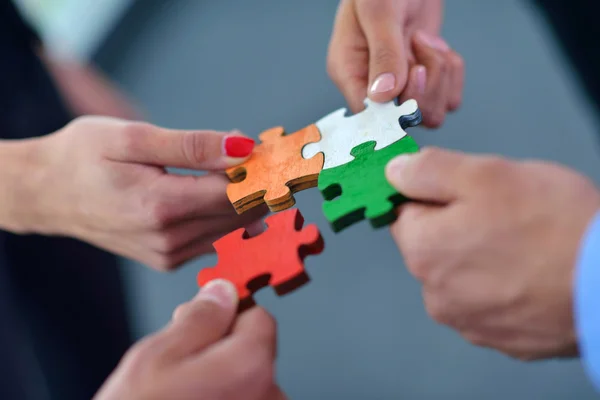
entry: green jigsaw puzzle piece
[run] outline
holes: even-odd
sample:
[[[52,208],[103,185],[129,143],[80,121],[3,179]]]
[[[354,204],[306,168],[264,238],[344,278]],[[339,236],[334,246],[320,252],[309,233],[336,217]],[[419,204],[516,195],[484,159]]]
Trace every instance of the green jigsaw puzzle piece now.
[[[407,199],[389,184],[385,176],[385,168],[388,162],[400,154],[418,152],[419,147],[412,137],[406,136],[400,140],[378,151],[374,150],[376,142],[370,141],[354,147],[350,153],[356,158],[348,163],[334,168],[322,170],[318,178],[318,187],[326,201],[323,205],[323,211],[334,232],[338,232],[363,219],[369,219],[373,228],[380,228],[393,222],[397,218],[394,211],[395,207]]]

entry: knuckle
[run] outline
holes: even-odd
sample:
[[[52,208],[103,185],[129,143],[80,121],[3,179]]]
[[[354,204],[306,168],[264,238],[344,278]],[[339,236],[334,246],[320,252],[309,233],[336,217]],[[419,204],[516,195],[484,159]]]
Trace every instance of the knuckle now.
[[[141,147],[142,143],[145,139],[146,134],[149,130],[150,124],[142,122],[126,122],[123,126],[121,131],[120,140],[120,145],[123,149],[124,153],[127,154],[135,152]]]
[[[388,65],[396,62],[397,58],[398,59],[396,51],[391,48],[387,47],[379,47],[374,50],[372,57],[375,63],[379,65]]]
[[[475,346],[481,347],[485,347],[489,344],[488,343],[484,336],[476,332],[472,332],[464,333],[463,332],[463,337],[470,343]]]
[[[337,81],[339,75],[339,71],[338,64],[335,57],[330,53],[327,57],[326,62],[326,69],[327,73],[331,79],[335,82]]]
[[[408,270],[415,278],[422,282],[427,281],[428,277],[429,263],[427,259],[427,253],[416,248],[404,249],[404,260]]]
[[[451,66],[447,57],[443,54],[439,54],[435,57],[436,59],[437,67],[439,71],[442,76],[446,76],[450,71],[451,70]]]
[[[204,324],[213,325],[219,320],[225,320],[228,315],[224,308],[220,307],[216,302],[210,301],[199,301],[189,304],[189,306],[183,309],[180,315],[181,321],[186,324],[193,325],[200,323]],[[211,322],[207,322],[209,319]]]
[[[465,67],[465,62],[462,56],[454,51],[450,51],[448,57],[449,63],[451,68],[456,71],[463,71]]]
[[[380,16],[387,14],[390,10],[390,0],[357,0],[357,6],[360,10],[360,14],[366,18],[373,19],[379,19]]]
[[[431,85],[435,87],[443,82],[443,80],[449,69],[449,63],[447,57],[443,52],[439,51],[433,51],[429,58],[427,63],[428,73],[428,80],[430,81]]]
[[[425,116],[424,120],[425,118],[424,124],[428,127],[433,128],[437,128],[441,126],[444,122],[446,117],[445,112],[434,111],[426,115]]]
[[[434,146],[426,147],[419,151],[418,156],[414,163],[415,167],[415,170],[420,171],[428,165],[432,164],[438,160],[439,158],[443,156],[444,152],[442,149]]]
[[[478,161],[476,168],[472,168],[470,169],[472,176],[469,178],[479,183],[484,183],[492,181],[496,181],[501,182],[510,169],[511,163],[506,159],[500,156],[494,155],[492,156],[488,156]]]
[[[189,306],[189,301],[188,303],[184,303],[177,306],[174,310],[172,314],[172,319],[174,320],[178,320],[184,317],[186,313]]]
[[[172,256],[164,254],[158,254],[148,263],[151,267],[159,271],[170,271],[178,267],[180,263],[175,260]]]
[[[447,325],[449,321],[448,311],[444,301],[441,301],[438,296],[429,294],[424,296],[424,302],[426,311],[431,318],[436,322],[443,325]]]
[[[152,239],[154,250],[162,254],[169,255],[173,253],[178,248],[178,244],[176,236],[172,234],[160,232]]]
[[[191,165],[198,165],[211,158],[210,150],[205,142],[205,136],[196,132],[185,132],[182,137],[181,144],[182,148],[181,150],[184,157]]]
[[[161,342],[159,335],[151,335],[142,339],[132,346],[125,356],[125,361],[131,370],[144,371],[153,366],[158,356]]]
[[[462,103],[462,95],[459,91],[453,94],[452,94],[448,102],[447,110],[451,112],[456,110],[459,109]]]
[[[277,328],[277,324],[275,318],[265,310],[261,308],[256,308],[252,316],[253,324],[261,327],[262,339],[270,342],[274,340],[276,335]]]
[[[160,200],[150,200],[142,209],[146,210],[145,217],[150,229],[151,228],[160,231],[164,229],[171,223],[174,221],[174,214],[173,209],[170,204],[164,202]]]

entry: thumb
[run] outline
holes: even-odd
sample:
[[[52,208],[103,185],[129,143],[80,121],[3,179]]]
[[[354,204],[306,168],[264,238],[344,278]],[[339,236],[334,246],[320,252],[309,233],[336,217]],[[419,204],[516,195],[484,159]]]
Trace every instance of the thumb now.
[[[418,201],[444,204],[456,200],[465,175],[463,172],[465,168],[466,158],[462,153],[433,148],[427,148],[420,152],[401,155],[391,160],[387,165],[385,171],[386,177],[392,186],[406,197]]]
[[[398,2],[389,0],[356,2],[357,12],[368,44],[369,54],[369,97],[376,102],[385,102],[390,101],[398,97],[406,85],[409,67],[408,62],[408,42],[405,37],[403,20],[404,14],[399,8]]]
[[[237,293],[234,285],[228,281],[217,279],[206,284],[192,300],[179,306],[173,314],[173,322],[159,334],[163,337],[156,341],[162,345],[160,351],[164,358],[175,359],[181,359],[199,352],[218,341],[230,331],[237,313],[238,300]]]
[[[202,170],[215,170],[227,168],[238,164],[246,160],[252,152],[255,142],[238,131],[222,132],[211,130],[180,130],[168,129],[145,123],[133,122],[125,126],[119,133],[118,139],[114,141],[108,157],[118,161],[156,165],[158,166]]]

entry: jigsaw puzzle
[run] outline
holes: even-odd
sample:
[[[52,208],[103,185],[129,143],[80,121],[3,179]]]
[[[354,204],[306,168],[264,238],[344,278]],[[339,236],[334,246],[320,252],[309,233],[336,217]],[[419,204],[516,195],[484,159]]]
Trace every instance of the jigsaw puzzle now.
[[[306,143],[319,140],[320,135],[316,125],[312,124],[292,134],[285,134],[283,127],[275,127],[265,131],[259,135],[261,142],[255,149],[250,159],[238,166],[229,168],[226,172],[232,182],[227,188],[227,194],[238,214],[265,202],[271,211],[279,211],[292,207],[295,203],[293,193],[316,186],[319,174],[323,165],[323,155],[319,154],[307,160],[302,157],[301,152],[302,148]]]
[[[362,143],[372,141],[376,143],[374,150],[379,150],[403,138],[406,134],[405,129],[421,124],[422,117],[416,101],[412,99],[406,101],[400,105],[396,105],[394,101],[383,103],[377,103],[367,98],[364,102],[366,109],[354,115],[346,116],[347,108],[342,108],[329,114],[315,123],[321,135],[321,140],[314,143],[307,144],[302,150],[302,156],[306,159],[311,159],[319,154],[324,154],[323,170],[334,168],[352,161],[351,150]]]
[[[369,219],[372,226],[378,228],[387,225],[396,219],[394,208],[407,199],[403,195],[397,192],[388,182],[385,176],[385,168],[388,162],[399,154],[416,152],[420,149],[412,137],[405,135],[402,139],[380,150],[375,151],[376,143],[372,141],[364,143],[352,149],[351,154],[355,159],[348,163],[331,169],[325,169],[319,174],[318,187],[326,201],[323,205],[323,211],[334,232],[338,232],[353,224],[365,218]]]
[[[202,286],[211,280],[218,278],[226,279],[235,284],[240,300],[240,309],[244,309],[255,304],[251,295],[261,288],[268,285],[273,286],[278,295],[286,294],[310,280],[304,269],[303,260],[308,255],[321,253],[324,248],[324,241],[316,225],[309,225],[303,228],[304,219],[298,209],[291,209],[267,217],[265,221],[267,228],[264,232],[254,237],[249,237],[244,228],[237,229],[217,241],[213,244],[218,256],[218,262],[216,266],[201,270],[197,277],[198,286]]]

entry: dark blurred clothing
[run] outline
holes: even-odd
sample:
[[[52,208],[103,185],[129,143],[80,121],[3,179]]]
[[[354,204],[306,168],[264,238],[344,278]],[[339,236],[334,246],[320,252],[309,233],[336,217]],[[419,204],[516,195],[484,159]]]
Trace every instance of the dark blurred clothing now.
[[[531,0],[535,6],[539,9],[551,28],[564,53],[577,73],[579,81],[584,91],[595,106],[599,116],[600,114],[600,0]]]
[[[91,398],[116,365],[132,341],[126,316],[126,306],[117,257],[73,239],[32,235],[16,235],[0,231],[0,400],[23,400],[48,398],[66,400]],[[72,119],[44,66],[34,52],[40,41],[35,32],[23,22],[10,0],[0,0],[0,139],[16,139],[40,136],[56,131]]]

